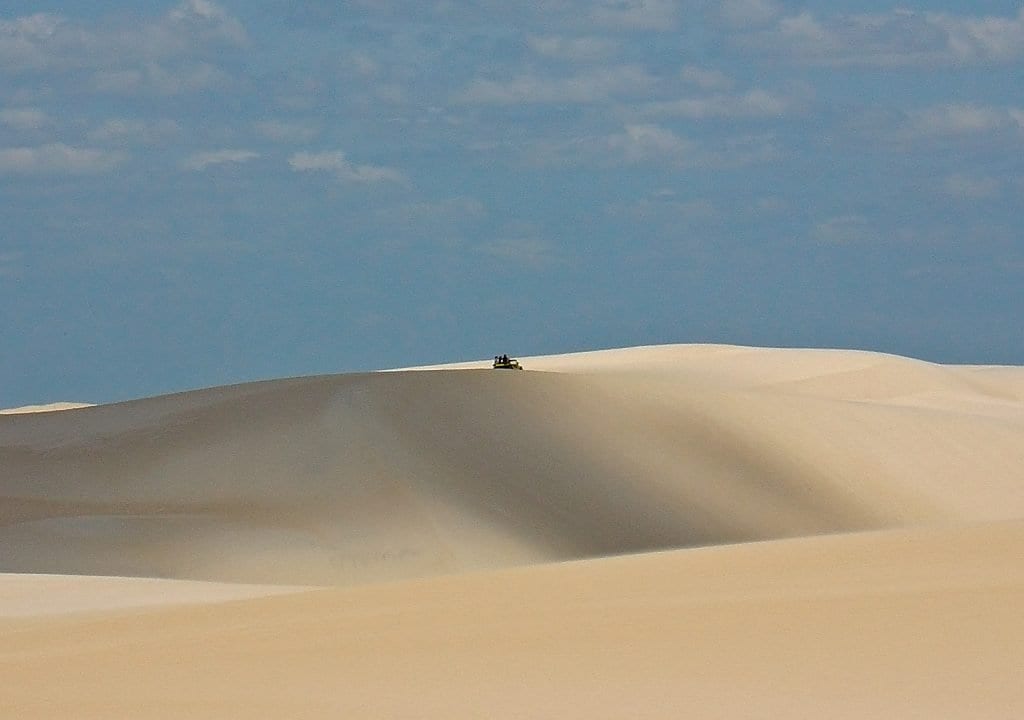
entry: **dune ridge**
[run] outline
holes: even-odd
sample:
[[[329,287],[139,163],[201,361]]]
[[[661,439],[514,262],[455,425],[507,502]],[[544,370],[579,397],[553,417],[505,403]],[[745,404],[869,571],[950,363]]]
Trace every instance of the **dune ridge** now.
[[[0,509],[0,569],[9,572],[83,573],[284,584],[351,584],[644,551],[921,524],[1014,518],[1024,512],[1024,410],[1018,386],[984,368],[951,367],[865,352],[755,349],[726,346],[667,346],[524,359],[527,372],[484,371],[473,366],[291,379],[209,389],[61,413],[0,417]]]
[[[53,403],[36,405],[30,405],[12,408],[0,409],[0,415],[6,415],[25,414],[45,412],[53,412],[83,408],[92,406],[92,404],[75,402],[57,402]]]

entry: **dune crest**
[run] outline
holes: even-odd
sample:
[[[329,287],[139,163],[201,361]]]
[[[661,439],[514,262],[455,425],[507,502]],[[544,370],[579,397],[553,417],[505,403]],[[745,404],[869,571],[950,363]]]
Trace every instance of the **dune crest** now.
[[[55,412],[67,410],[78,409],[86,407],[92,407],[93,405],[88,403],[66,402],[57,402],[41,405],[31,405],[5,409],[0,409],[0,415],[7,415],[24,414],[46,412]]]

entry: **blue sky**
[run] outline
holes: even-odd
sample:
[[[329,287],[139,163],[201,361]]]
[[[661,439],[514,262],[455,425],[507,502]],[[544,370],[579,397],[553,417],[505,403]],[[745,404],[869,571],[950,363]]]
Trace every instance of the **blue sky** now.
[[[777,0],[628,0],[255,2],[192,0],[161,2],[5,0],[0,18],[0,406],[59,400],[111,401],[247,380],[477,358],[671,342],[705,342],[873,349],[947,362],[1024,364],[1024,235],[1024,7],[1012,2],[800,3]]]

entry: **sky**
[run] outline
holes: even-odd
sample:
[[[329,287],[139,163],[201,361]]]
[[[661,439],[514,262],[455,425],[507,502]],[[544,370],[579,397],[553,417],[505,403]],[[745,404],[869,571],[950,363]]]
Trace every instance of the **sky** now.
[[[1024,5],[1010,2],[790,2],[782,0],[312,0],[88,0],[4,0],[0,5],[0,407],[58,400],[108,402],[251,380],[646,344],[703,342],[876,350],[939,362],[1024,364]]]

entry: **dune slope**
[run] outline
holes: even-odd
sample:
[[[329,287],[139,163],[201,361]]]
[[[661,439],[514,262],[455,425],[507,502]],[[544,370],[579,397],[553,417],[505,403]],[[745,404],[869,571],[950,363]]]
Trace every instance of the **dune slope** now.
[[[797,717],[1012,718],[1024,710],[1020,665],[1024,636],[1019,610],[1024,594],[1024,566],[1019,562],[1024,523],[1012,522],[790,540],[576,562],[358,588],[328,590],[196,607],[108,612],[50,620],[35,618],[0,620],[0,677],[4,677],[4,708],[12,717],[255,718],[415,717],[702,718]]]
[[[748,349],[716,346],[671,346],[525,359],[526,373],[457,368],[305,378],[226,387],[57,413],[0,416],[0,572],[128,575],[242,582],[341,585],[670,548],[923,524],[1006,519],[1024,516],[1024,405],[1018,368],[953,368],[872,353]]]

